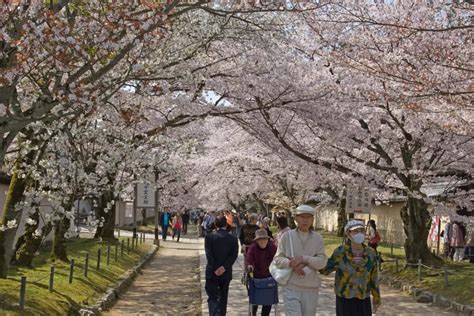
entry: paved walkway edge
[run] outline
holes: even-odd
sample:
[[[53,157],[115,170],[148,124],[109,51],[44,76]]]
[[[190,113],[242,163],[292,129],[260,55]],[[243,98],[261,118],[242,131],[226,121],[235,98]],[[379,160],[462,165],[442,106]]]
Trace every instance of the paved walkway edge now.
[[[126,272],[121,280],[116,283],[106,291],[105,295],[98,300],[94,305],[81,308],[79,312],[81,316],[82,315],[99,315],[101,311],[109,309],[112,306],[122,293],[124,293],[130,286],[146,264],[153,259],[160,247],[156,245],[152,245],[152,247],[148,253],[144,255],[138,263]]]
[[[454,301],[451,301],[447,298],[441,295],[427,291],[425,291],[412,285],[403,282],[399,280],[396,280],[388,276],[385,276],[379,280],[389,286],[396,289],[401,290],[410,294],[414,296],[417,301],[423,303],[430,303],[434,305],[442,308],[448,310],[454,311],[463,315],[470,316],[474,316],[474,306],[466,305],[461,304]]]
[[[207,295],[205,289],[205,272],[207,261],[206,257],[205,256],[205,250],[199,250],[199,260],[200,274],[201,294],[202,307],[201,308],[202,315],[208,315],[209,313],[207,301]]]

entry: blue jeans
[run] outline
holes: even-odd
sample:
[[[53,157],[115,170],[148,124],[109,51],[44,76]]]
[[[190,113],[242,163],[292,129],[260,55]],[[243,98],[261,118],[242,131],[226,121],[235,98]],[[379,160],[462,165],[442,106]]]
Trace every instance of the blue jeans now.
[[[474,246],[469,246],[471,247],[466,247],[465,252],[465,257],[467,257],[468,258],[470,263],[474,263]]]
[[[166,240],[168,230],[168,226],[162,226],[162,239],[165,240]]]
[[[229,279],[225,280],[219,278],[214,278],[212,279],[206,279],[205,288],[208,298],[207,303],[208,301],[209,315],[212,316],[222,316],[226,315],[227,303],[230,280]]]

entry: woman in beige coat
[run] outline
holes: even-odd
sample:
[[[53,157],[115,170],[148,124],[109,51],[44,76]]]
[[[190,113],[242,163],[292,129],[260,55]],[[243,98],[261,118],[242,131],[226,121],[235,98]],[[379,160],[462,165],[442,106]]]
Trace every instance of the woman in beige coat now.
[[[287,284],[283,286],[283,298],[285,309],[285,314],[291,316],[314,316],[316,313],[318,302],[319,289],[321,282],[318,271],[326,266],[327,260],[324,249],[323,239],[321,235],[312,229],[314,218],[315,209],[307,205],[301,205],[294,211],[297,228],[289,231],[283,235],[278,245],[277,253],[274,259],[275,263],[278,268],[292,268],[292,274]],[[290,255],[290,240],[291,240],[294,252],[293,256]]]

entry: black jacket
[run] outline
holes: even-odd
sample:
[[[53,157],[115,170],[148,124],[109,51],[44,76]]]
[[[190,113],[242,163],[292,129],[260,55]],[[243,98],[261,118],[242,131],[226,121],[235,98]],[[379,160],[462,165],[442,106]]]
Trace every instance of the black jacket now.
[[[230,234],[224,229],[219,229],[205,236],[205,251],[207,260],[206,271],[206,279],[212,279],[217,278],[214,272],[221,266],[225,267],[225,272],[219,278],[230,280],[232,279],[232,267],[238,256],[238,242],[236,237]]]
[[[182,215],[182,218],[183,224],[188,224],[189,222],[190,217],[189,214],[185,213]]]

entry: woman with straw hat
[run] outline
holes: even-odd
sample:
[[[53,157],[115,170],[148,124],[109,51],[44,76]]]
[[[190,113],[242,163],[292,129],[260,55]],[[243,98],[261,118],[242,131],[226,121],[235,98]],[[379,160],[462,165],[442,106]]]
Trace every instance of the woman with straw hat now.
[[[246,255],[247,267],[247,271],[253,272],[253,277],[257,279],[262,279],[270,277],[269,267],[277,250],[277,248],[273,242],[268,235],[267,230],[263,229],[258,229],[255,233],[254,241],[249,248]],[[263,305],[261,314],[262,316],[269,315],[271,310],[271,305]],[[258,309],[258,305],[252,305],[252,315],[256,315]]]

